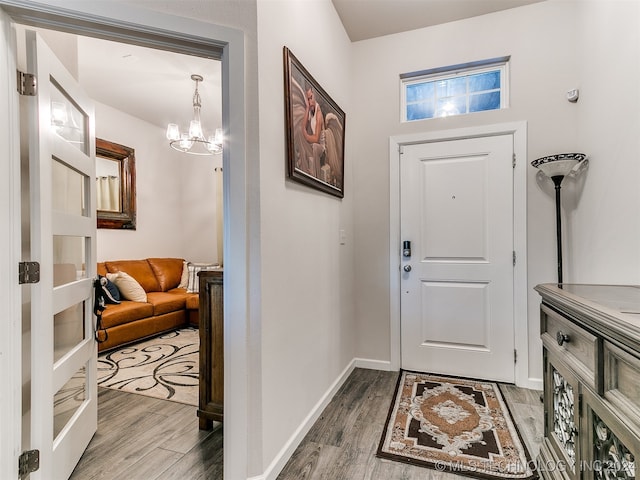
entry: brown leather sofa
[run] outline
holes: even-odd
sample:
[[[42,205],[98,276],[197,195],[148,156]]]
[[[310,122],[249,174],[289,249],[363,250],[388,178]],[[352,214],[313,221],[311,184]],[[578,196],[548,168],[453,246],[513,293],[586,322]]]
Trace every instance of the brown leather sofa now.
[[[149,258],[140,260],[127,260],[107,261],[97,264],[97,274],[104,276],[108,273],[124,272],[131,276],[140,284],[147,294],[147,303],[137,302],[121,299],[121,304],[108,304],[102,315],[102,325],[108,335],[107,340],[98,344],[98,350],[102,351],[146,338],[186,325],[198,326],[198,312],[199,298],[198,293],[189,293],[183,288],[177,288],[180,283],[183,270],[184,260],[179,258]],[[99,331],[99,338],[103,337],[105,332]]]

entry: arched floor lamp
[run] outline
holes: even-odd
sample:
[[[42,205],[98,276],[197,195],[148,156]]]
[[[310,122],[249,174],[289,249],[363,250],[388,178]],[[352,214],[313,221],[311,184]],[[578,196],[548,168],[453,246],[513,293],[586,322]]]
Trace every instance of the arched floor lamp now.
[[[586,159],[586,155],[581,153],[564,153],[542,157],[531,162],[532,166],[537,168],[553,181],[555,188],[556,214],[557,257],[558,284],[563,284],[562,245],[561,210],[561,185],[564,178],[572,172],[578,170],[578,165]]]

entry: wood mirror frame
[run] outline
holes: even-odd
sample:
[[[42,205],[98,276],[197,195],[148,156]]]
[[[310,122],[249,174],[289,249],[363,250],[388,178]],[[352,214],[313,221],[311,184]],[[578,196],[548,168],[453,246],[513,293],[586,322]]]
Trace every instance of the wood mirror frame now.
[[[121,208],[119,212],[102,210],[97,210],[97,228],[114,229],[121,229],[136,230],[136,183],[135,154],[134,149],[108,141],[102,139],[96,138],[96,157],[101,157],[119,162],[120,176]]]

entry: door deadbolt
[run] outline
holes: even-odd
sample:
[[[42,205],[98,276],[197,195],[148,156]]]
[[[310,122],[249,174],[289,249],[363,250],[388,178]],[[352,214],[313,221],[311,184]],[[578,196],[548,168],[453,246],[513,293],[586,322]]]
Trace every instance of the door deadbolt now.
[[[409,241],[404,241],[403,244],[403,256],[407,258],[411,257],[411,242]]]

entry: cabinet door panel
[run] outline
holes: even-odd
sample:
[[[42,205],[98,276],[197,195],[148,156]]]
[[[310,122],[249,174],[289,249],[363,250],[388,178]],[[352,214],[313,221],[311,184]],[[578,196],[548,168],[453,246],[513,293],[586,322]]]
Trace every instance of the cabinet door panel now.
[[[635,459],[640,453],[640,439],[636,433],[626,427],[618,415],[601,398],[594,395],[590,391],[585,391],[584,396],[585,407],[581,425],[582,436],[581,443],[582,458],[581,467],[584,480],[604,480],[613,479],[630,480],[636,478],[636,470]]]
[[[545,349],[545,372],[546,378],[545,399],[545,435],[563,465],[559,466],[563,469],[569,479],[576,480],[580,479],[580,454],[578,433],[579,419],[579,414],[578,410],[580,390],[578,379],[564,363],[550,352]]]

